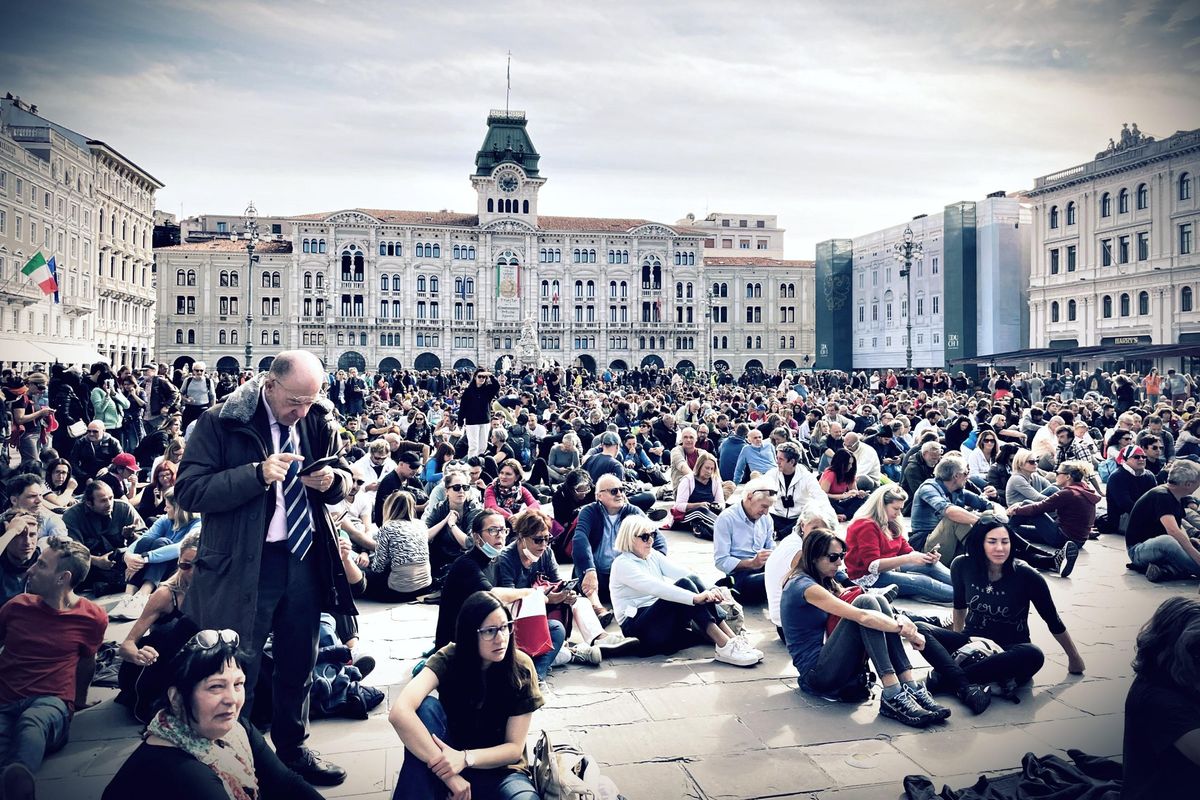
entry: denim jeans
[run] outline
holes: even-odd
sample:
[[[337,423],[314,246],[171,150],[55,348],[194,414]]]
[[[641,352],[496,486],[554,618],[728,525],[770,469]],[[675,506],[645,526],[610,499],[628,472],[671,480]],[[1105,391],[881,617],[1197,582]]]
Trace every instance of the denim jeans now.
[[[139,586],[145,582],[150,582],[156,587],[176,568],[177,559],[149,564],[140,571],[140,575],[135,574],[134,579],[129,583]],[[173,543],[171,539],[164,537],[156,537],[142,536],[132,545],[132,549],[135,554],[143,556],[152,551]]]
[[[537,675],[540,681],[544,681],[549,673],[551,666],[564,644],[566,637],[565,627],[557,619],[549,619],[548,626],[553,646],[550,651],[532,659],[534,664]]]
[[[898,586],[900,590],[898,596],[902,598],[913,598],[943,603],[953,601],[953,588],[950,582],[950,570],[939,561],[928,565],[906,566],[882,572],[878,576],[872,587]]]
[[[1062,531],[1057,522],[1046,514],[1042,513],[1031,516],[1014,516],[1011,521],[1014,527],[1018,528],[1029,542],[1047,545],[1056,549],[1066,545],[1067,537]]]
[[[56,696],[38,696],[0,705],[0,766],[20,762],[36,774],[45,756],[62,748],[67,742],[70,720],[70,715],[65,702]]]
[[[734,587],[740,596],[740,602],[744,604],[760,604],[766,602],[765,573],[763,569],[755,570],[737,569],[730,576],[733,581]]]
[[[528,775],[503,768],[476,769],[465,769],[462,775],[470,784],[472,800],[540,800]],[[393,800],[426,800],[447,796],[446,786],[428,767],[406,749],[393,794]],[[448,721],[444,708],[438,699],[427,696],[417,709],[417,715],[427,730],[452,747],[457,747],[454,736],[448,729]]]
[[[1187,554],[1179,543],[1171,535],[1163,534],[1147,540],[1128,549],[1128,556],[1134,565],[1143,569],[1151,564],[1166,566],[1183,575],[1196,577],[1200,575],[1200,567]]]
[[[912,669],[900,635],[871,629],[849,620],[842,620],[835,628],[833,634],[827,639],[815,664],[801,679],[802,688],[817,694],[826,694],[835,692],[847,685],[861,672],[864,655],[869,659],[878,675],[899,674]],[[890,605],[884,598],[874,595],[863,594],[856,597],[851,605],[893,616]]]

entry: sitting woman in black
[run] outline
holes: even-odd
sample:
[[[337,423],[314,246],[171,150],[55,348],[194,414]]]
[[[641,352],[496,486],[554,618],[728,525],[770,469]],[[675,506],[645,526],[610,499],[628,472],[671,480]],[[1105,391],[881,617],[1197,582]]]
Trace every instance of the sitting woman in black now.
[[[255,728],[239,720],[245,698],[245,654],[238,649],[239,637],[233,630],[202,630],[190,639],[173,662],[172,677],[160,710],[147,727],[142,745],[135,749],[105,789],[102,800],[120,800],[168,791],[173,800],[228,800],[232,798],[262,800],[322,800],[319,793],[282,763]]]
[[[1200,784],[1200,598],[1176,596],[1164,601],[1138,635],[1133,666],[1136,675],[1126,699],[1123,755],[1125,800],[1144,800],[1192,796]]]
[[[953,610],[953,631],[922,627],[922,633],[934,636],[951,654],[968,645],[976,652],[961,662],[970,683],[986,685],[996,683],[1007,693],[1031,680],[1044,664],[1044,653],[1029,640],[1029,606],[1033,605],[1067,655],[1069,673],[1083,675],[1085,665],[1057,611],[1045,580],[1038,571],[1024,561],[1014,558],[1013,538],[1006,524],[991,514],[984,514],[966,535],[966,553],[955,558],[951,566],[951,581],[954,589]],[[986,639],[997,646],[971,642],[972,638]]]

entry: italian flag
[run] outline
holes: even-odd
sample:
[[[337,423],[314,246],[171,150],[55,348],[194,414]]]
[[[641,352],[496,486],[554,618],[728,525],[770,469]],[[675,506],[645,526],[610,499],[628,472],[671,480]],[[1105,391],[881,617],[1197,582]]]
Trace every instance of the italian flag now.
[[[25,265],[22,270],[23,275],[31,277],[39,286],[45,295],[51,295],[58,291],[58,286],[54,275],[48,263],[39,250]]]

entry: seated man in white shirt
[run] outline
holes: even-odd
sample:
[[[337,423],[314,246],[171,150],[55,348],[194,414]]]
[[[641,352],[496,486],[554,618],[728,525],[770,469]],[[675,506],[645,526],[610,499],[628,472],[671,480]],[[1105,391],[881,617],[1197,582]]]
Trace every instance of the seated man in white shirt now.
[[[776,449],[777,466],[769,471],[762,477],[776,486],[778,492],[770,509],[770,513],[777,541],[788,535],[796,525],[802,511],[808,504],[818,504],[827,508],[831,517],[836,520],[836,516],[826,494],[821,488],[815,477],[799,463],[801,453],[798,446],[791,442],[783,442]]]
[[[781,641],[785,641],[781,623],[781,614],[780,605],[785,578],[792,568],[793,561],[802,550],[802,538],[814,529],[823,529],[836,533],[837,527],[836,515],[828,502],[810,502],[804,505],[797,516],[797,528],[780,540],[767,559],[764,571],[769,616]]]

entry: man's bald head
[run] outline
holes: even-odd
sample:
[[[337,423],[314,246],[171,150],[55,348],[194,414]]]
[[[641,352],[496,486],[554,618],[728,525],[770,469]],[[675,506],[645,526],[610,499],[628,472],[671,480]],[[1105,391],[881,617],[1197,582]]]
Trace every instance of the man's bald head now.
[[[319,359],[308,351],[282,351],[273,361],[264,384],[264,394],[272,412],[279,423],[286,426],[294,425],[305,417],[318,396],[325,377],[324,368]]]

